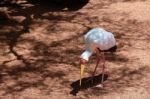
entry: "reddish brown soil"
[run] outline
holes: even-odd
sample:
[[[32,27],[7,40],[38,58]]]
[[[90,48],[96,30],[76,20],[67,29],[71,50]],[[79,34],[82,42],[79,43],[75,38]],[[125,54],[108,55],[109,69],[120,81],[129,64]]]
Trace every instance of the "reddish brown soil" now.
[[[150,99],[150,59],[150,27],[149,29],[150,21],[150,0],[91,0],[81,8],[67,11],[69,10],[65,7],[57,9],[44,6],[31,6],[25,3],[23,9],[18,8],[14,9],[10,8],[6,9],[12,17],[12,21],[3,22],[0,26],[0,90],[0,95],[1,99]],[[78,59],[80,55],[84,50],[83,34],[89,29],[95,27],[101,27],[113,33],[117,40],[118,49],[116,53],[106,53],[106,59],[107,65],[106,76],[108,76],[104,83],[104,89],[98,89],[92,86],[95,85],[84,85],[83,89],[78,89],[79,71]],[[90,77],[95,65],[94,54],[86,68],[84,76],[86,77]],[[100,74],[100,68],[98,68],[97,74]],[[30,31],[23,30],[23,28],[28,28]]]

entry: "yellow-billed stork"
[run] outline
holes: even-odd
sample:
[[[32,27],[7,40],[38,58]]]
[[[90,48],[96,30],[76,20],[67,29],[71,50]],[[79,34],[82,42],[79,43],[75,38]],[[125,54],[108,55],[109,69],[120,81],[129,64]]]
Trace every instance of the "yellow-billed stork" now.
[[[85,65],[89,60],[90,56],[94,53],[96,53],[97,59],[97,64],[94,70],[93,75],[94,77],[95,72],[100,60],[102,60],[103,64],[102,75],[102,82],[99,87],[103,87],[103,80],[104,76],[105,62],[104,52],[107,51],[116,51],[117,47],[116,45],[116,41],[114,35],[110,32],[107,31],[102,28],[94,28],[92,29],[85,34],[84,37],[86,49],[81,55],[80,58],[80,85],[81,87],[81,83]]]

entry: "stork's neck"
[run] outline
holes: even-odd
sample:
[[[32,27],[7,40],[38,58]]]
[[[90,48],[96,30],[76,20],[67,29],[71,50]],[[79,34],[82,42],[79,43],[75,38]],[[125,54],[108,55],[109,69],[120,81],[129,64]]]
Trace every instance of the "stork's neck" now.
[[[82,53],[81,58],[87,60],[88,61],[90,56],[92,55],[93,51],[89,49],[87,49]]]

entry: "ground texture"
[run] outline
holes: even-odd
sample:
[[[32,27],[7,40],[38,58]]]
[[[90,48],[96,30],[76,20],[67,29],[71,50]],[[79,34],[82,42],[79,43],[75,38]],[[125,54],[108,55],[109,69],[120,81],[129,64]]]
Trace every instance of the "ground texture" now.
[[[150,27],[149,29],[150,21],[150,0],[90,0],[89,2],[77,8],[71,8],[63,6],[55,8],[48,6],[37,5],[26,3],[22,3],[22,7],[1,7],[0,10],[6,10],[12,17],[12,19],[7,21],[1,22],[0,27],[0,97],[2,99],[150,99],[150,50]],[[70,86],[74,83],[79,80],[79,62],[78,62],[80,54],[84,51],[84,47],[83,36],[85,32],[94,27],[101,27],[113,33],[117,40],[118,49],[116,53],[106,53],[106,60],[107,71],[106,69],[107,78],[104,83],[104,89],[98,89],[94,87],[88,87],[77,91],[79,92],[73,92],[75,87]],[[90,77],[95,65],[95,57],[94,54],[86,68],[84,76],[86,77]],[[97,74],[101,74],[101,68],[98,68]]]

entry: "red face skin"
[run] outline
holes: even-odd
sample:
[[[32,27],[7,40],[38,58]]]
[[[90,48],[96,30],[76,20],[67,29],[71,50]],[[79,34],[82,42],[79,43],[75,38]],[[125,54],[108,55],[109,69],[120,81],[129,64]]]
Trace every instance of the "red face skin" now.
[[[88,61],[84,59],[80,58],[80,64],[86,64]]]

